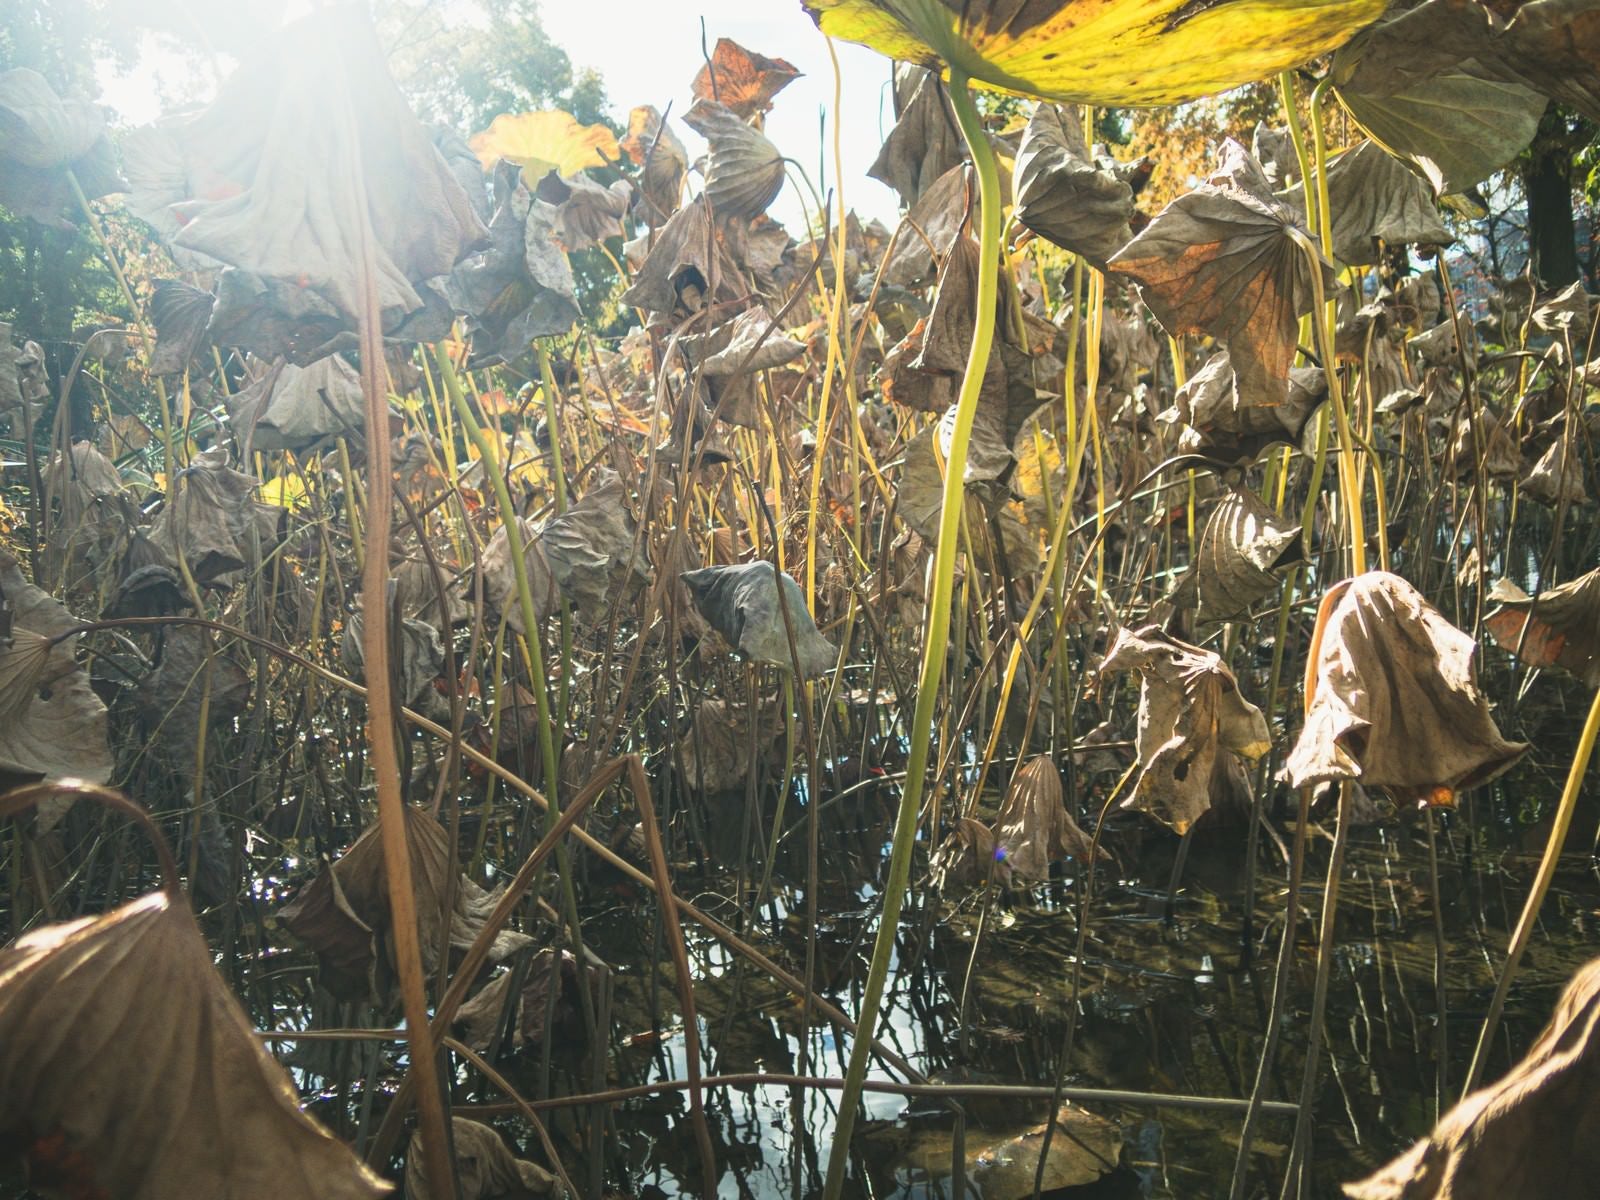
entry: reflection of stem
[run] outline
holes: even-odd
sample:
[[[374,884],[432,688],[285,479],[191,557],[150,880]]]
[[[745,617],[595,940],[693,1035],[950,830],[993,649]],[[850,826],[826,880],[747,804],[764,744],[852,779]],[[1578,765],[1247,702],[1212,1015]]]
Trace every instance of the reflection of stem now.
[[[969,439],[994,332],[1000,246],[1001,203],[996,162],[962,71],[952,68],[949,93],[978,174],[980,205],[980,256],[974,332],[951,435],[928,606],[921,668],[911,727],[906,780],[895,825],[890,861],[883,893],[883,909],[858,1017],[828,1168],[823,1200],[839,1200],[849,1157],[849,1148],[908,881],[941,678],[948,646],[956,549],[965,498],[964,479]]]
[[[1307,1060],[1300,1093],[1297,1120],[1281,1197],[1285,1200],[1302,1193],[1297,1178],[1308,1152],[1311,1120],[1320,1068],[1323,1029],[1335,942],[1336,910],[1351,816],[1351,803],[1355,783],[1346,779],[1340,784],[1337,821],[1324,892],[1318,947],[1318,960],[1308,1030]]]
[[[1462,1091],[1464,1096],[1475,1088],[1481,1076],[1511,982],[1516,972],[1538,914],[1553,878],[1600,729],[1600,691],[1596,691],[1577,746],[1536,878],[1508,947],[1507,958],[1485,1018]]]

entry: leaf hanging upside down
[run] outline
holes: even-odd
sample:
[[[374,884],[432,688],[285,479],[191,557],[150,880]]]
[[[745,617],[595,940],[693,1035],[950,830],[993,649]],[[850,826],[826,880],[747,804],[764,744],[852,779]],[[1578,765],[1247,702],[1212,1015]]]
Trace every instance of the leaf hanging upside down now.
[[[771,141],[724,105],[701,99],[684,116],[685,123],[708,140],[710,151],[706,174],[705,194],[717,217],[752,217],[762,214],[777,196],[785,181],[785,164],[781,153]]]
[[[535,1195],[560,1195],[563,1191],[557,1177],[535,1164],[515,1158],[497,1132],[489,1126],[457,1116],[452,1119],[452,1141],[460,1200],[516,1200]],[[413,1133],[407,1152],[405,1173],[406,1193],[409,1200],[428,1200],[432,1197],[423,1163],[422,1134],[419,1130]]]
[[[1296,353],[1299,317],[1314,307],[1314,278],[1300,240],[1307,237],[1297,217],[1273,196],[1259,165],[1239,144],[1230,140],[1224,144],[1222,166],[1195,190],[1175,200],[1110,261],[1110,270],[1133,277],[1143,298],[1171,335],[1207,334],[1226,341],[1241,399],[1250,404],[1279,405],[1287,400],[1289,371]],[[1338,281],[1332,265],[1318,254],[1315,259],[1325,293],[1331,295]]]
[[[290,1077],[265,1051],[244,1011],[217,974],[210,951],[186,906],[155,893],[101,916],[37,929],[0,952],[0,1139],[21,1138],[33,1159],[35,1183],[75,1196],[115,1196],[122,1200],[166,1200],[178,1196],[224,1196],[241,1200],[369,1200],[389,1190],[349,1149],[301,1111]]]
[[[714,566],[683,573],[680,577],[689,588],[697,609],[718,633],[746,659],[787,669],[797,668],[802,678],[820,677],[834,667],[838,651],[820,632],[806,607],[799,587],[789,575],[777,572],[769,561],[760,560],[737,566]],[[787,629],[792,628],[797,658],[791,654]]]
[[[1130,222],[1136,212],[1134,197],[1148,177],[1148,161],[1103,166],[1094,162],[1077,113],[1041,102],[1030,119],[1015,160],[1014,187],[1017,220],[1048,241],[1082,256],[1103,271],[1108,259],[1132,239]]]
[[[375,820],[336,862],[310,882],[278,914],[284,926],[316,951],[324,984],[341,999],[380,999],[389,990],[375,974],[381,963],[386,969],[393,961],[392,920],[379,824]],[[449,840],[444,828],[424,811],[408,806],[404,813],[423,963],[430,972],[437,966],[447,932],[449,949],[464,950],[474,942],[505,886],[487,892],[465,876],[449,880]],[[527,935],[503,929],[496,934],[488,955],[497,962],[533,943]],[[454,896],[447,922],[443,908],[447,890]]]
[[[1315,658],[1308,666],[1309,700],[1305,726],[1286,762],[1285,776],[1295,788],[1340,779],[1358,780],[1365,788],[1386,790],[1399,803],[1414,799],[1431,804],[1452,804],[1457,792],[1482,784],[1509,768],[1529,747],[1503,739],[1476,680],[1475,641],[1445,620],[1408,581],[1387,572],[1370,572],[1351,580],[1324,600],[1325,623]]]
[[[1530,667],[1564,669],[1590,687],[1600,687],[1600,567],[1582,576],[1531,597],[1506,579],[1497,581],[1488,595],[1502,606],[1485,620],[1485,626],[1502,649],[1516,654]]]
[[[1048,755],[1037,755],[1014,774],[994,825],[995,856],[1014,879],[1038,883],[1048,879],[1050,863],[1071,855],[1087,866],[1094,848],[1092,837],[1079,827],[1065,807],[1060,772]],[[1111,856],[1101,847],[1097,857],[1105,861]]]
[[[1121,806],[1144,810],[1182,834],[1230,788],[1235,755],[1253,762],[1270,748],[1269,730],[1263,713],[1240,694],[1237,682],[1218,655],[1176,640],[1152,625],[1137,631],[1122,629],[1100,669],[1101,676],[1113,671],[1137,670],[1142,678],[1136,739],[1139,772],[1133,791]]]

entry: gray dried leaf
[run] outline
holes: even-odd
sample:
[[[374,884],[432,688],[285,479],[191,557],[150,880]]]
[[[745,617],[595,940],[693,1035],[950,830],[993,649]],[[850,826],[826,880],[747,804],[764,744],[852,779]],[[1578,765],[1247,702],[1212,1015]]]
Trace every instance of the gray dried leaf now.
[[[149,732],[149,747],[169,769],[184,778],[192,778],[196,762],[203,706],[210,729],[227,728],[248,706],[252,687],[248,671],[237,659],[215,647],[212,632],[195,626],[177,626],[163,632],[160,661],[139,686],[135,702],[144,728]]]
[[[515,1158],[497,1132],[489,1126],[457,1116],[452,1116],[452,1139],[459,1200],[520,1200],[531,1195],[561,1195],[563,1190],[557,1177],[533,1163]],[[422,1134],[420,1130],[413,1133],[406,1155],[405,1183],[408,1200],[428,1200],[431,1195],[423,1159]]]
[[[1060,772],[1048,755],[1037,755],[1020,768],[1011,780],[994,825],[994,856],[1007,868],[1012,879],[1039,883],[1048,880],[1050,863],[1070,855],[1086,865],[1090,858],[1094,840],[1079,827],[1065,807]],[[1098,857],[1104,861],[1111,856],[1103,849],[1099,849]]]
[[[60,604],[24,578],[17,559],[0,549],[0,627],[10,631],[0,642],[0,771],[46,779],[76,777],[99,783],[109,779],[115,766],[108,741],[107,710],[90,685],[87,672],[75,661],[73,636],[62,637],[80,624]],[[46,831],[71,805],[41,806],[37,822],[40,832]]]
[[[1130,221],[1136,211],[1130,179],[1138,179],[1142,161],[1113,168],[1094,162],[1076,112],[1048,103],[1039,103],[1026,128],[1015,161],[1013,180],[1017,220],[1057,246],[1079,254],[1101,269],[1133,236]]]
[[[374,984],[374,973],[380,962],[393,966],[392,922],[379,824],[375,820],[337,861],[304,886],[277,915],[284,926],[316,951],[325,984],[339,997],[353,1000],[380,999],[388,988]],[[409,805],[404,811],[423,961],[430,973],[436,968],[447,928],[449,948],[464,951],[473,944],[504,890],[504,884],[488,892],[463,875],[449,881],[450,852],[447,831],[425,812]],[[497,963],[533,943],[527,935],[502,928],[491,943],[489,960]],[[444,905],[447,888],[453,895],[453,905],[446,925]]]
[[[1381,246],[1413,245],[1435,249],[1451,244],[1455,239],[1442,222],[1431,190],[1415,173],[1373,141],[1367,140],[1340,154],[1328,164],[1328,186],[1334,255],[1345,266],[1378,264]],[[1304,186],[1298,183],[1282,195],[1285,202],[1300,212],[1304,207]]]
[[[726,641],[746,659],[790,670],[797,666],[800,677],[813,678],[831,671],[837,659],[837,649],[823,637],[806,607],[798,584],[789,575],[777,572],[769,561],[760,560],[736,566],[713,566],[683,573],[680,577],[689,588],[697,610]],[[792,627],[797,657],[791,655],[787,630]],[[782,602],[777,592],[782,587]]]
[[[729,108],[714,101],[700,98],[683,118],[684,122],[707,139],[710,150],[706,171],[705,194],[717,218],[738,217],[752,218],[764,212],[782,189],[785,179],[785,165],[782,154],[773,143]]]
[[[0,202],[14,213],[60,229],[74,228],[62,215],[64,210],[78,208],[69,175],[76,179],[85,196],[92,200],[127,187],[118,173],[101,111],[88,101],[59,97],[44,76],[27,67],[0,72]]]
[[[171,556],[183,555],[197,583],[227,585],[234,573],[263,558],[277,544],[284,510],[253,500],[258,481],[227,466],[227,451],[218,446],[199,453],[173,480],[168,500],[150,528],[151,539]]]
[[[334,353],[303,367],[280,362],[227,398],[226,405],[233,430],[245,456],[252,451],[308,450],[329,437],[345,437],[353,441],[360,440],[365,431],[365,404],[359,373],[342,357]]]
[[[398,665],[391,660],[391,674],[396,677],[402,704],[418,708],[433,693],[432,682],[444,673],[445,657],[443,641],[439,629],[416,618],[404,617],[396,638],[392,619],[390,623],[391,658],[398,657]],[[365,682],[363,627],[363,612],[359,608],[346,619],[340,654],[345,666],[356,681]]]
[[[913,207],[937,179],[964,161],[967,153],[962,135],[937,74],[920,67],[905,67],[896,82],[897,119],[867,174],[895,189],[905,207]]]
[[[347,317],[362,309],[361,229],[372,229],[379,308],[394,317],[423,307],[416,285],[445,274],[486,235],[467,194],[398,92],[367,14],[355,5],[317,10],[285,27],[259,55],[229,78],[214,102],[198,115],[170,128],[189,179],[204,171],[212,183],[174,210],[184,221],[173,242],[252,273],[316,293]],[[359,169],[364,187],[352,186]],[[351,120],[335,116],[348,108]]]

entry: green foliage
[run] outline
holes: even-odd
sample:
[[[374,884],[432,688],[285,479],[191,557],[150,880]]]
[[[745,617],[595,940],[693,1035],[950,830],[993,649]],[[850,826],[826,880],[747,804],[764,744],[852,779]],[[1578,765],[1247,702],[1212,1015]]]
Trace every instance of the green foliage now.
[[[446,13],[439,4],[406,0],[385,4],[379,18],[396,79],[424,119],[447,124],[466,133],[484,128],[500,113],[549,108],[564,108],[584,124],[606,121],[607,100],[601,79],[593,70],[575,71],[569,57],[545,32],[535,0],[507,0],[503,3],[452,5]]]

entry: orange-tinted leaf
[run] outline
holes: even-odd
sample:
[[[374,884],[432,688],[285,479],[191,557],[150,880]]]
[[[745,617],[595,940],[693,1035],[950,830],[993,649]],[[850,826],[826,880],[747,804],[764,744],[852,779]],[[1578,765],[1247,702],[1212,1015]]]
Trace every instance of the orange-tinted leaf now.
[[[773,59],[749,50],[728,38],[718,38],[709,63],[703,66],[693,81],[692,92],[696,98],[720,103],[747,119],[770,108],[775,95],[802,73],[784,59]]]

